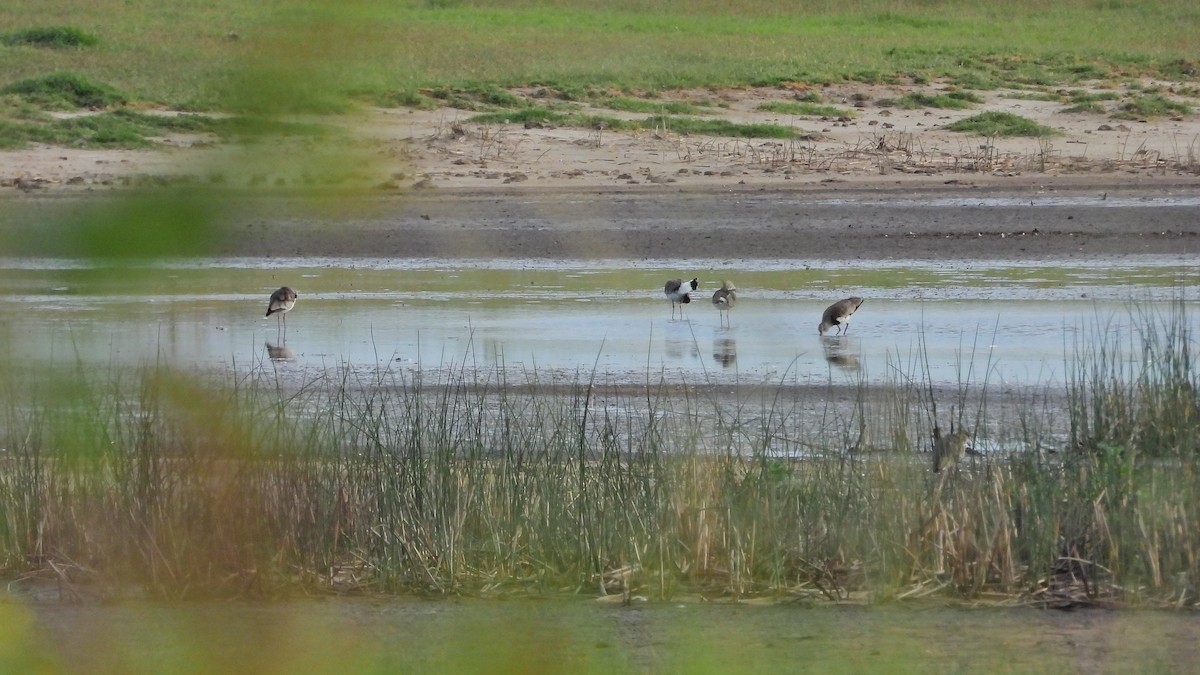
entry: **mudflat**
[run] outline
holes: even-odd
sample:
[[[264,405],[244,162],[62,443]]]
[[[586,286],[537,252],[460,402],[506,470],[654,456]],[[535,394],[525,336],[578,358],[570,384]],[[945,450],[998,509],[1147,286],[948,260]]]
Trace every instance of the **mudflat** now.
[[[1191,182],[1153,185],[1039,182],[1036,186],[928,185],[906,180],[900,187],[857,184],[835,187],[616,190],[458,190],[361,200],[335,216],[314,217],[301,203],[274,200],[270,212],[250,216],[217,246],[219,255],[325,256],[670,260],[682,258],[737,259],[818,259],[851,260],[920,259],[1037,260],[1138,254],[1184,258],[1200,253],[1200,193]]]
[[[54,242],[57,238],[21,236],[50,219],[25,217],[26,209],[124,195],[130,186],[233,187],[238,195],[222,213],[215,255],[259,256],[643,259],[923,259],[1042,260],[1086,256],[1142,255],[1189,257],[1200,253],[1200,128],[1198,115],[1119,121],[1098,113],[1064,113],[1059,103],[1021,99],[999,90],[971,110],[899,110],[872,103],[915,89],[846,87],[823,90],[824,100],[853,104],[853,115],[836,118],[796,118],[762,111],[762,102],[792,98],[796,92],[769,88],[673,93],[688,100],[710,97],[730,122],[790,125],[806,132],[793,141],[682,135],[665,128],[632,132],[519,124],[475,125],[464,111],[373,109],[335,121],[346,132],[344,154],[328,162],[303,141],[250,149],[186,135],[162,139],[160,149],[144,151],[76,149],[44,146],[0,153],[0,195],[8,195],[3,240]],[[1020,114],[1056,131],[1042,138],[981,137],[947,131],[946,125],[984,110]],[[70,253],[50,246],[13,244],[6,255]]]

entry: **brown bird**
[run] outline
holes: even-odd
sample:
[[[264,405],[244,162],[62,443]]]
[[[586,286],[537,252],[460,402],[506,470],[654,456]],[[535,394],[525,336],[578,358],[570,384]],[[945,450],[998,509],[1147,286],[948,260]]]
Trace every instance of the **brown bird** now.
[[[664,287],[664,293],[671,302],[672,310],[672,318],[674,318],[674,309],[677,302],[679,305],[691,303],[690,293],[694,291],[698,288],[698,278],[694,278],[689,282],[685,282],[679,278],[675,278],[667,281]],[[679,312],[682,318],[682,305]]]
[[[935,424],[933,431],[934,448],[933,467],[934,473],[940,473],[942,469],[955,465],[967,454],[979,455],[968,444],[970,439],[966,430],[962,429],[955,432],[953,422],[951,420],[951,433],[945,436],[941,435],[940,428]]]
[[[297,293],[292,288],[284,286],[278,289],[271,294],[265,318],[278,313],[277,322],[281,317],[285,330],[286,328],[286,313],[293,308],[298,297]]]
[[[821,322],[819,326],[819,335],[824,335],[827,330],[833,327],[838,326],[838,336],[848,331],[848,323],[850,318],[865,301],[860,297],[851,297],[839,301],[828,307],[823,313]]]
[[[737,301],[736,288],[731,281],[725,280],[722,285],[712,296],[712,302],[719,311],[723,326],[728,317],[727,312],[735,306]]]

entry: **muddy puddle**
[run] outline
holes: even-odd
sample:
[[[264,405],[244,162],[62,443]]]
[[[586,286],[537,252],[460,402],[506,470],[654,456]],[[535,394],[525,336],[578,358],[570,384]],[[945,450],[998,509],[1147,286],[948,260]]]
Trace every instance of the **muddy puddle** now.
[[[162,363],[186,369],[229,370],[269,367],[299,381],[333,367],[415,370],[502,369],[511,382],[537,376],[600,378],[610,383],[676,382],[799,383],[902,381],[925,373],[935,383],[1061,383],[1071,355],[1106,344],[1136,359],[1140,336],[1179,320],[1199,329],[1200,269],[1193,265],[1128,255],[1121,258],[1034,264],[894,261],[864,265],[826,261],[490,261],[346,259],[209,259],[114,267],[59,260],[0,261],[0,339],[15,364],[104,367]],[[853,294],[867,299],[843,336],[817,336],[821,310],[833,301]],[[665,279],[698,276],[701,286],[678,319],[661,290]],[[264,316],[268,294],[282,284],[294,287],[301,297],[285,322]],[[738,301],[725,326],[709,298],[724,278],[738,285]]]

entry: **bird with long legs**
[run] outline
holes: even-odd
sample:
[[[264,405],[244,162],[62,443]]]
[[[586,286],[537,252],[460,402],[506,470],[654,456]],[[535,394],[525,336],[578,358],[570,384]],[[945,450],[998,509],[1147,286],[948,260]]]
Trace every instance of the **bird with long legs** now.
[[[955,413],[953,405],[951,409],[950,434],[943,436],[935,418],[933,429],[933,473],[940,473],[945,469],[954,466],[967,455],[978,456],[982,454],[971,446],[969,433],[961,427],[955,432]],[[936,405],[933,410],[936,416]]]
[[[712,299],[712,303],[719,311],[719,316],[724,327],[728,322],[728,313],[736,304],[737,299],[736,288],[731,281],[725,280],[720,288],[714,292]]]
[[[952,419],[950,434],[942,435],[939,427],[935,424],[933,431],[934,448],[933,459],[933,473],[939,473],[944,469],[956,464],[969,453],[975,454],[969,446],[969,435],[965,429],[954,430],[954,424]]]
[[[274,314],[277,315],[277,330],[281,320],[282,322],[284,334],[286,335],[286,315],[295,305],[298,295],[292,288],[285,286],[273,292],[270,297],[265,317],[269,317]]]
[[[819,327],[819,335],[824,335],[829,328],[838,327],[837,335],[842,335],[848,332],[848,324],[851,317],[864,302],[863,298],[855,296],[838,301],[824,310]]]
[[[675,305],[680,304],[680,316],[682,319],[683,305],[691,303],[690,293],[694,292],[698,287],[698,277],[686,282],[680,278],[676,278],[667,281],[664,287],[664,293],[671,303],[672,311],[672,319],[674,318]]]

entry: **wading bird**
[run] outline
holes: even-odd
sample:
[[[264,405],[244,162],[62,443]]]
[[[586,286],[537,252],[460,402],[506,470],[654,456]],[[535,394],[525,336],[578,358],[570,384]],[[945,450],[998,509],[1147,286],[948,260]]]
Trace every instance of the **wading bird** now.
[[[850,318],[865,301],[860,297],[851,297],[839,301],[828,307],[823,313],[819,329],[819,335],[824,335],[826,331],[833,327],[838,327],[838,336],[848,331],[848,323]]]
[[[954,431],[953,419],[951,425],[951,433],[945,436],[941,435],[940,429],[935,423],[933,431],[934,448],[933,467],[934,473],[940,473],[942,469],[955,465],[967,454],[978,455],[978,453],[969,446],[969,436],[966,430],[962,429]]]
[[[281,319],[286,332],[286,313],[293,308],[298,297],[297,293],[290,287],[285,286],[278,289],[271,294],[265,318],[278,313],[277,322]]]
[[[735,306],[737,298],[736,293],[736,288],[732,282],[725,280],[722,285],[712,296],[712,303],[719,311],[719,317],[721,317],[722,325],[726,323],[728,316],[727,312]]]
[[[680,315],[682,318],[682,305],[690,303],[691,299],[689,294],[698,288],[698,278],[694,278],[689,282],[685,282],[681,279],[678,278],[667,281],[664,287],[664,293],[671,302],[672,310],[672,318],[674,318],[674,309],[677,302],[680,306]]]

